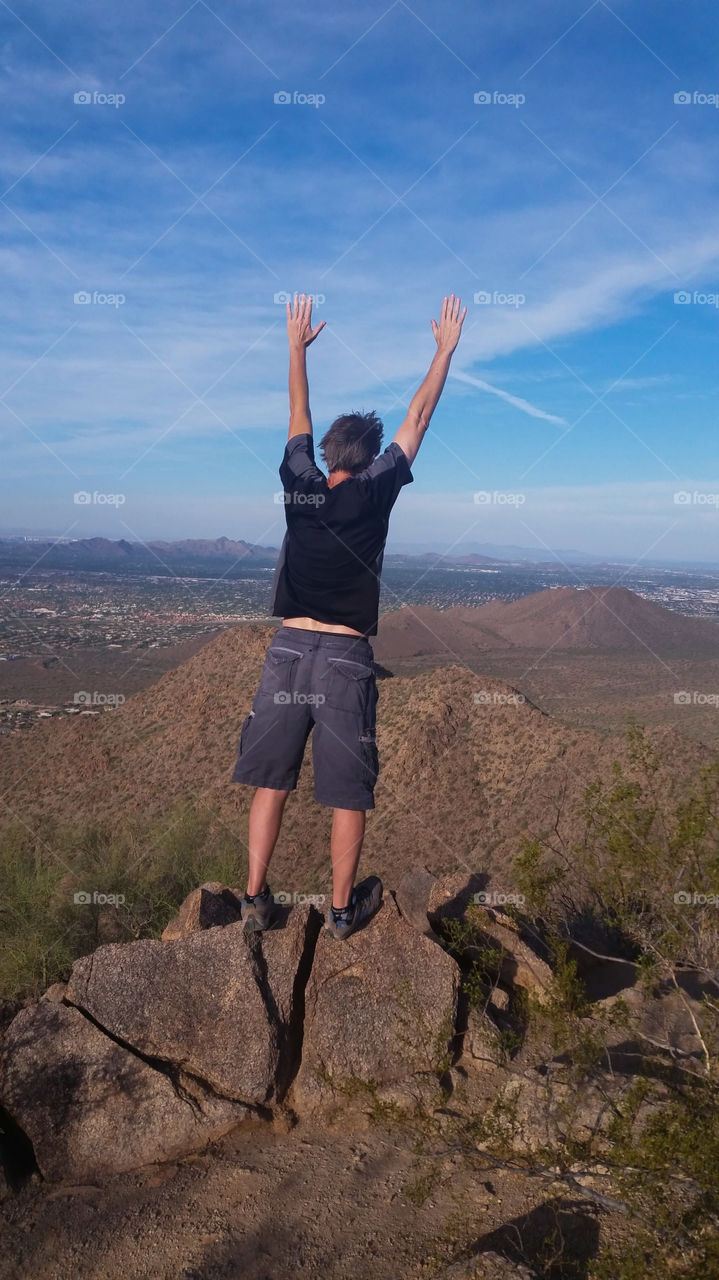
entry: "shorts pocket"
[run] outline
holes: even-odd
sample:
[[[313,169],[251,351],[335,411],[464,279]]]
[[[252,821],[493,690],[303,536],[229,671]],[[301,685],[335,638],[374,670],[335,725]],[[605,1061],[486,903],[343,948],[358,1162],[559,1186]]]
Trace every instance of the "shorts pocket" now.
[[[361,735],[359,742],[360,756],[366,783],[373,790],[377,781],[379,770],[379,763],[378,750],[374,734]]]
[[[325,699],[328,706],[360,717],[362,721],[367,722],[369,712],[376,698],[376,685],[374,667],[365,662],[341,658],[327,658],[327,669],[321,682]]]
[[[278,703],[290,702],[296,676],[297,663],[305,655],[300,651],[279,645],[272,646],[267,650],[257,693],[271,697]]]
[[[242,724],[238,746],[238,757],[242,755],[244,750],[247,748],[248,732],[255,716],[255,712],[251,710]]]

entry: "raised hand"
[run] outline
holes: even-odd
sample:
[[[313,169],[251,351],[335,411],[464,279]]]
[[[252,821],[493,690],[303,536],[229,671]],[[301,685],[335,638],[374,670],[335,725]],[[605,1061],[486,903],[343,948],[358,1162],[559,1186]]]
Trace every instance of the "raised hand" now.
[[[312,296],[303,294],[299,296],[295,293],[293,305],[288,301],[286,305],[287,319],[287,332],[290,346],[306,348],[312,343],[324,327],[326,322],[322,321],[313,331],[312,326]]]
[[[460,315],[461,299],[453,294],[443,300],[439,325],[433,318],[431,322],[434,336],[439,350],[452,353],[458,344],[467,310],[466,305]]]

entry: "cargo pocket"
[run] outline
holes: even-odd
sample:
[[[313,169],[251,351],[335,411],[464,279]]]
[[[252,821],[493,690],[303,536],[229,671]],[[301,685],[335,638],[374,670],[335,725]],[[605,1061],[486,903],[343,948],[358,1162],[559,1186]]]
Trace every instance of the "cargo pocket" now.
[[[243,771],[246,764],[246,758],[249,747],[248,741],[252,732],[251,727],[255,717],[255,712],[251,711],[245,719],[242,725],[237,749],[237,753],[232,778],[233,781],[238,782],[244,781],[243,775]]]
[[[303,656],[302,652],[281,646],[271,646],[267,651],[262,671],[258,692],[261,695],[272,697],[277,705],[291,702],[295,684],[297,663]]]
[[[369,733],[360,736],[359,743],[361,761],[366,785],[373,790],[378,778],[379,766],[378,752],[375,735]]]
[[[324,695],[328,706],[358,716],[366,723],[368,718],[376,688],[373,666],[353,660],[341,658],[328,658],[324,681]]]
[[[250,726],[255,716],[255,711],[250,711],[250,712],[242,724],[238,746],[238,757],[242,755],[247,746],[248,732]]]

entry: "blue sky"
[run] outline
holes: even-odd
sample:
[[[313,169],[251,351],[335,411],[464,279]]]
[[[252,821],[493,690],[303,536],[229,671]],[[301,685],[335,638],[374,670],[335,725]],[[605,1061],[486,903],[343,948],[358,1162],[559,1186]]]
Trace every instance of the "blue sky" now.
[[[429,323],[447,292],[461,293],[469,312],[450,381],[393,520],[393,546],[434,543],[439,551],[491,541],[651,558],[716,560],[718,543],[717,364],[719,265],[717,17],[714,4],[584,3],[374,3],[345,9],[332,4],[126,3],[117,10],[70,0],[61,7],[0,3],[4,144],[2,155],[1,531],[141,538],[227,535],[278,544],[283,512],[273,501],[286,430],[286,337],[278,292],[304,290],[325,298],[315,311],[328,325],[308,355],[316,435],[342,410],[374,407],[384,416],[388,443],[435,349]],[[73,502],[77,491],[123,496],[122,505]],[[325,97],[323,103],[274,101],[277,95]]]

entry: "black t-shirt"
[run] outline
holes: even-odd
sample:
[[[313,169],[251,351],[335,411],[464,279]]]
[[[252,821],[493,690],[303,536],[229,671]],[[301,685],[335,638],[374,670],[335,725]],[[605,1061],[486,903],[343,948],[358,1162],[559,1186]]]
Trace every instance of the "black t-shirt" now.
[[[330,487],[324,474],[315,464],[312,435],[306,433],[294,437],[288,442],[279,474],[283,484],[287,527],[273,583],[272,615],[280,617],[310,617],[327,624],[347,626],[368,636],[377,633],[380,576],[390,513],[401,487],[414,479],[402,448],[393,442],[363,472]]]

